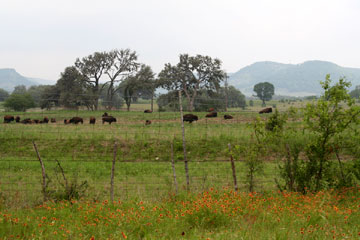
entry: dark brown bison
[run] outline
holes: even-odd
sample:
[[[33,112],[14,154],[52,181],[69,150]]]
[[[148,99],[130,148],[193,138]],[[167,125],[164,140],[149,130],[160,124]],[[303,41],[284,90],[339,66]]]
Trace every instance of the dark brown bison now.
[[[33,122],[37,124],[40,123],[40,120],[36,119],[34,119]]]
[[[152,123],[151,120],[146,120],[145,125],[150,125]]]
[[[233,116],[229,115],[225,114],[227,115],[224,115],[224,118],[225,120],[229,119],[233,119]]]
[[[212,112],[208,114],[205,116],[208,118],[217,117],[217,112]]]
[[[80,117],[74,117],[70,119],[69,122],[70,123],[76,124],[80,123],[83,124],[83,119]]]
[[[24,124],[30,124],[34,122],[29,118],[26,118],[26,119],[19,121]]]
[[[96,118],[94,117],[90,117],[89,123],[91,124],[95,124],[96,122]]]
[[[208,112],[214,112],[216,110],[214,108],[210,108],[209,107]]]
[[[259,114],[266,113],[271,113],[272,112],[272,108],[270,107],[271,108],[266,108],[260,111],[259,110]]]
[[[105,124],[103,123],[108,122],[110,125],[112,122],[116,122],[116,118],[115,118],[112,116],[106,116],[102,117],[102,123]]]
[[[143,113],[152,113],[152,110],[147,109],[143,111],[145,112]]]
[[[101,116],[104,117],[108,116],[108,113],[106,112]]]
[[[183,121],[186,122],[184,121],[191,123],[194,121],[197,121],[198,120],[198,116],[191,114],[185,114],[183,117]]]
[[[48,117],[44,117],[44,120],[43,118],[42,123],[48,123],[49,121]]]
[[[56,119],[55,118],[51,118],[50,122],[51,120],[51,123],[56,123]]]
[[[20,118],[21,117],[17,116],[16,115],[15,120],[18,124],[20,122]]]
[[[4,123],[9,123],[13,121],[14,121],[15,117],[14,119],[14,116],[9,115],[5,115],[4,118]]]

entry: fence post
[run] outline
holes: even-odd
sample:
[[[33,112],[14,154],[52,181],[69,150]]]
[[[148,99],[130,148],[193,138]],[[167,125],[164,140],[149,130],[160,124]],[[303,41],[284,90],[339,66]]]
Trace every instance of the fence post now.
[[[174,151],[173,140],[171,143],[171,155],[172,167],[174,180],[175,190],[176,196],[178,192],[178,187],[176,178],[176,174],[174,160]]]
[[[110,198],[112,204],[114,200],[114,179],[115,165],[117,153],[117,144],[115,141],[114,146],[114,151],[112,165],[111,175],[110,190]]]
[[[183,146],[184,161],[185,165],[185,172],[186,176],[187,190],[188,192],[190,189],[190,185],[188,169],[188,164],[186,148],[185,134],[184,125],[183,117],[182,100],[181,95],[181,91],[180,89],[178,93],[179,95],[179,103],[181,119],[182,134]]]
[[[42,160],[38,151],[37,146],[35,142],[36,141],[33,141],[33,145],[37,155],[39,161],[42,169],[42,189],[44,201],[45,202],[47,198],[46,189],[46,177],[45,168]]]
[[[229,143],[228,145],[230,156],[231,165],[233,178],[234,183],[235,191],[238,191],[237,180],[236,176],[235,163],[233,157],[231,153],[231,144]]]

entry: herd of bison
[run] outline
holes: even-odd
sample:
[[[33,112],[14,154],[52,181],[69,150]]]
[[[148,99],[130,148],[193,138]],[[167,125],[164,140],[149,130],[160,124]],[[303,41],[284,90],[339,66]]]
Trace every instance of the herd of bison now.
[[[49,119],[48,117],[44,117],[42,120],[36,119],[32,119],[28,118],[21,120],[19,116],[5,115],[4,118],[4,123],[9,123],[13,121],[18,122],[16,123],[31,124],[39,124],[52,122],[50,123],[56,123],[56,119],[54,118]],[[82,124],[84,123],[83,118],[79,117],[74,117],[70,119],[64,119],[64,124],[76,124],[80,123]],[[102,124],[106,123],[106,122],[110,124],[117,121],[115,117],[109,115],[105,112],[102,116]],[[199,119],[197,115],[191,114],[185,114],[183,117],[183,121],[191,123],[198,120]],[[215,108],[211,108],[207,111],[210,112],[204,117],[209,118],[214,118],[218,116],[217,112],[213,109]],[[265,108],[259,112],[260,114],[265,113],[270,113],[272,112],[272,108]],[[94,117],[90,117],[89,123],[91,124],[95,124],[96,122],[96,118]],[[233,116],[226,114],[225,113],[224,118],[225,120],[232,119],[233,119]],[[146,120],[144,125],[149,125],[151,124],[151,120]],[[150,110],[145,110],[144,113],[152,113],[152,111]]]

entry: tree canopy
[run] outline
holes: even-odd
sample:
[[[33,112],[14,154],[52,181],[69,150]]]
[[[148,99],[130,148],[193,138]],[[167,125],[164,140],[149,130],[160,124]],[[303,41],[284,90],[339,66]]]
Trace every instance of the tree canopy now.
[[[221,68],[221,61],[218,59],[212,59],[211,57],[202,55],[190,56],[187,54],[181,54],[179,58],[179,62],[174,66],[169,63],[165,65],[164,69],[158,74],[160,86],[168,90],[183,90],[188,101],[188,111],[194,111],[194,101],[200,89],[215,90],[219,89],[221,83],[226,77],[226,73]]]
[[[16,111],[24,111],[24,113],[27,109],[35,107],[35,103],[33,99],[30,94],[26,93],[24,94],[22,94],[12,93],[9,98],[7,98],[4,104],[4,107],[12,109]]]
[[[265,101],[267,101],[271,100],[273,95],[274,95],[274,87],[271,83],[267,82],[263,82],[255,85],[253,91],[256,92],[256,97],[263,101],[263,105],[265,105]]]
[[[9,97],[9,93],[5,90],[0,88],[0,101],[4,101]]]

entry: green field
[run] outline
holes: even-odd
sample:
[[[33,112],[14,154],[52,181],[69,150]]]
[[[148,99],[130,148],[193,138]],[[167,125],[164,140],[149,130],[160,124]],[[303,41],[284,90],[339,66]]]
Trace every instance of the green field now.
[[[146,114],[142,112],[150,106],[146,103],[134,104],[133,111],[108,111],[109,114],[117,118],[117,122],[110,125],[101,123],[101,116],[104,111],[66,110],[15,112],[3,112],[1,116],[9,114],[31,119],[56,118],[57,123],[39,124],[2,123],[2,116],[0,122],[0,214],[0,239],[26,238],[43,239],[84,239],[89,237],[116,239],[127,236],[131,239],[182,239],[227,239],[232,238],[257,239],[321,239],[334,236],[353,239],[358,233],[350,224],[359,224],[356,220],[358,209],[354,201],[359,198],[356,188],[348,192],[352,196],[339,203],[336,193],[331,191],[313,195],[307,199],[295,194],[285,195],[278,193],[275,179],[283,183],[279,175],[279,168],[285,161],[275,141],[265,146],[267,153],[262,159],[263,169],[254,176],[254,191],[258,193],[256,202],[268,201],[268,205],[261,205],[261,209],[244,207],[244,213],[236,212],[236,205],[228,205],[230,212],[215,213],[223,207],[219,202],[232,201],[241,205],[253,201],[247,193],[249,188],[249,166],[246,162],[248,155],[235,156],[236,174],[241,198],[235,197],[230,192],[234,187],[228,144],[250,149],[255,139],[252,124],[258,117],[266,121],[272,114],[257,114],[262,105],[255,100],[255,105],[246,109],[230,109],[227,113],[235,117],[231,120],[224,120],[221,112],[217,118],[205,118],[206,112],[198,112],[199,121],[190,124],[185,122],[187,157],[189,161],[190,193],[187,193],[180,116],[179,112],[157,112]],[[202,195],[211,189],[220,192],[212,195],[215,212],[207,208],[191,209],[193,202],[202,201]],[[349,139],[345,144],[355,144],[355,148],[347,149],[340,153],[345,165],[359,156],[357,139]],[[97,210],[108,205],[112,164],[115,149],[116,155],[114,186],[114,199],[117,203],[106,208],[105,212]],[[293,203],[289,205],[289,199],[295,200],[304,211],[300,220],[287,228],[279,226],[296,220],[289,209],[298,207]],[[46,197],[49,201],[43,205],[42,170],[33,143],[37,146],[46,171]],[[90,226],[100,220],[105,219],[118,210],[124,213],[128,220],[118,225],[117,221],[122,221],[119,215],[110,223],[99,221],[96,228]],[[145,209],[162,206],[161,213],[148,212],[144,215],[132,210],[143,200]],[[194,211],[195,221],[192,216],[158,220],[159,214],[175,216],[178,211]],[[90,225],[74,215],[78,210],[81,217],[87,214],[81,211],[89,206],[97,213],[89,216]],[[304,127],[299,115],[288,120],[287,127],[294,129]],[[281,112],[292,106],[301,107],[305,102],[283,103],[273,101]],[[76,116],[83,117],[84,124],[64,124],[63,120]],[[177,179],[177,196],[171,163],[172,145]],[[306,135],[297,134],[292,141],[303,144],[308,140]],[[66,201],[69,188],[73,191],[71,196],[80,199],[72,203]],[[275,211],[268,215],[266,209],[276,209],[278,205],[288,211]],[[52,218],[59,219],[74,219],[68,222],[47,221]],[[96,117],[97,121],[95,125],[88,124],[91,116]],[[306,205],[319,209],[311,213]],[[152,120],[152,125],[145,125],[145,120]],[[222,199],[223,193],[231,199]],[[183,209],[176,207],[184,202]],[[308,221],[306,213],[314,220]],[[266,229],[275,228],[277,233]],[[339,225],[335,222],[345,218]],[[52,229],[54,223],[61,225]],[[47,209],[58,209],[56,213]],[[310,201],[314,201],[316,206],[311,205]],[[342,211],[334,211],[336,207]]]

